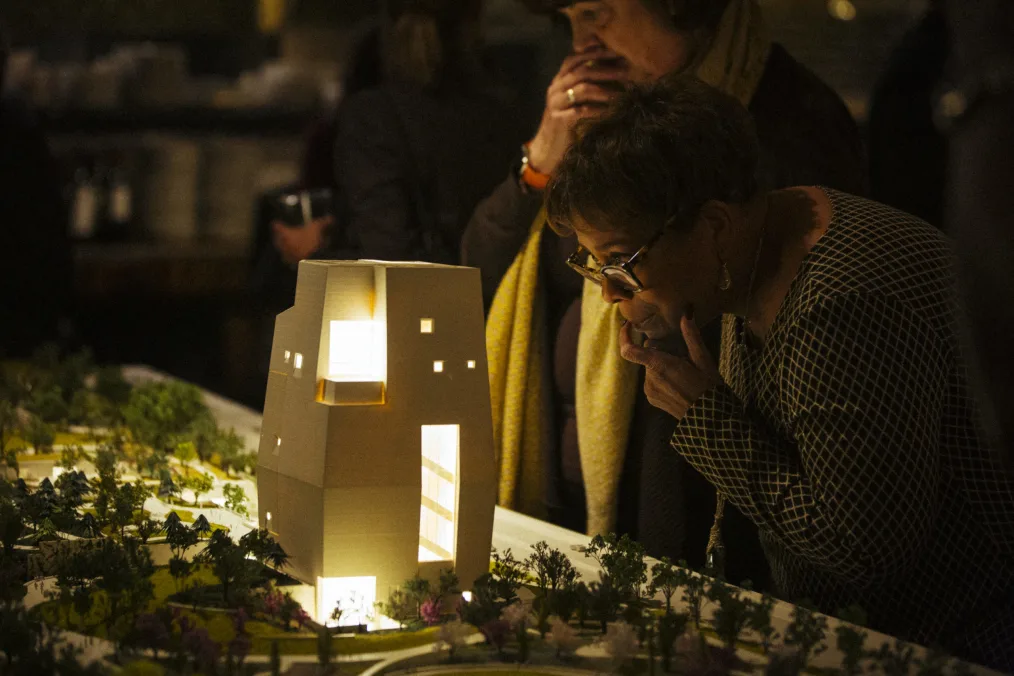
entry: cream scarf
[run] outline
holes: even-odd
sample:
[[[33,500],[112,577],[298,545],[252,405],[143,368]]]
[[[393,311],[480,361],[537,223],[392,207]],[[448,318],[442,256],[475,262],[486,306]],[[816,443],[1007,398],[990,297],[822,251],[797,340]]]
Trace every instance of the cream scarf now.
[[[499,476],[498,505],[544,518],[543,450],[550,427],[547,417],[551,392],[546,370],[546,339],[539,276],[539,252],[547,214],[542,209],[534,222],[528,239],[499,286],[490,311],[486,331],[494,430]],[[589,535],[602,534],[615,530],[618,487],[636,399],[638,368],[619,357],[620,316],[616,306],[604,303],[598,286],[587,281],[584,286],[576,368],[576,403],[577,431],[586,496]],[[697,77],[749,105],[766,67],[770,46],[757,0],[731,0],[709,47],[691,67]]]

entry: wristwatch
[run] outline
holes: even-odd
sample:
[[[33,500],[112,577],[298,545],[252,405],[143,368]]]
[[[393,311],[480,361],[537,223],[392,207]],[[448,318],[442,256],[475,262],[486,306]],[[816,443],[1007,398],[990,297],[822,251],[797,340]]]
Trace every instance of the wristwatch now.
[[[529,157],[529,145],[526,143],[521,146],[521,161],[518,174],[519,182],[523,189],[529,189],[537,191],[541,191],[545,189],[550,180],[551,176],[540,172],[532,166]]]

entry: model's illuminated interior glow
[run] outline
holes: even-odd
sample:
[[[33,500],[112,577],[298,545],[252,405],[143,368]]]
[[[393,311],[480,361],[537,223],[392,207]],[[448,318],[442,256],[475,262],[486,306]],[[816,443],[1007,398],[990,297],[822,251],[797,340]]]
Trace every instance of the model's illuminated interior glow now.
[[[338,624],[345,626],[372,623],[375,615],[374,608],[376,601],[377,582],[376,577],[353,577],[317,578],[318,601],[317,606],[317,622],[331,626]],[[339,624],[331,620],[332,611],[340,605],[342,612]]]
[[[419,561],[452,561],[454,557],[458,483],[458,462],[460,429],[458,425],[423,425],[422,430],[422,483],[420,517],[420,538]]]
[[[467,363],[467,368],[473,371],[476,367],[476,361],[474,360],[468,360]]]
[[[383,382],[385,375],[384,335],[379,322],[368,320],[331,320],[330,325],[330,341],[328,379],[339,382]]]
[[[433,370],[435,373],[439,373],[443,372],[444,368],[444,362],[439,360],[433,362]]]
[[[284,363],[288,365],[291,359],[291,351],[285,349],[284,354]]]
[[[434,329],[434,323],[433,319],[429,318],[424,318],[420,320],[420,333],[425,334],[432,334]]]
[[[266,519],[267,521],[271,521],[272,517],[271,512],[266,512]]]
[[[296,352],[294,360],[294,369],[301,369],[303,361],[303,354]]]
[[[472,601],[473,596],[471,591],[462,591],[461,594],[462,600],[467,603]]]

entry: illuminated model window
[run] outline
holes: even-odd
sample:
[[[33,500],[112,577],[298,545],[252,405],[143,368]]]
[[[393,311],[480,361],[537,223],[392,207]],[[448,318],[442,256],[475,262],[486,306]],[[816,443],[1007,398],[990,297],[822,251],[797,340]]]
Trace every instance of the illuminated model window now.
[[[381,351],[385,348],[377,342],[382,339],[377,322],[369,320],[332,320],[330,324],[330,341],[328,379],[339,382],[377,382],[383,380],[383,361]]]
[[[433,361],[433,371],[436,373],[440,373],[444,371],[444,361]]]
[[[326,624],[332,626],[337,624],[329,619],[332,612],[337,605],[342,608],[341,623],[347,625],[369,624],[374,618],[374,607],[377,599],[376,595],[377,579],[371,575],[361,577],[348,577],[318,578],[317,585],[319,615],[326,618]]]
[[[294,369],[301,369],[303,361],[303,354],[296,352],[294,360]]]
[[[285,364],[289,364],[291,359],[291,351],[287,350],[285,351],[284,352],[284,362]]]
[[[467,363],[467,368],[473,371],[476,367],[476,361],[474,360],[468,360]]]
[[[459,425],[424,425],[422,429],[422,488],[421,495],[419,561],[452,561],[454,557],[458,480]]]
[[[428,318],[424,318],[420,320],[420,333],[425,334],[432,334],[434,329],[434,323],[433,319]]]

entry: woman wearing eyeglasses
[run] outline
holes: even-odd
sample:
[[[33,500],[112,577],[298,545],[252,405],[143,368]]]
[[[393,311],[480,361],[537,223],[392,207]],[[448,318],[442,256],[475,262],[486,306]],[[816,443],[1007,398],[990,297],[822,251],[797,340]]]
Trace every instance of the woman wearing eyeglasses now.
[[[771,187],[816,183],[862,193],[864,178],[860,135],[844,104],[830,88],[769,39],[757,0],[525,0],[526,4],[557,11],[571,26],[573,50],[548,88],[543,119],[508,177],[476,210],[463,237],[463,262],[481,269],[486,302],[490,305],[487,334],[500,483],[499,504],[587,533],[624,532],[638,539],[651,555],[686,559],[693,567],[703,566],[715,500],[714,488],[687,463],[667,451],[675,420],[650,406],[640,393],[643,370],[624,363],[613,344],[620,319],[614,309],[603,304],[565,264],[576,245],[574,238],[561,238],[544,228],[543,188],[575,136],[575,124],[600,113],[628,82],[651,82],[670,72],[692,72],[737,97],[753,114],[763,143],[758,180]],[[725,525],[730,532],[727,577],[738,582],[746,578],[763,588],[766,566],[753,525],[731,508]],[[685,349],[678,337],[668,349],[681,354]]]
[[[735,100],[693,79],[683,78],[631,90],[604,119],[589,127],[564,158],[548,193],[548,214],[555,228],[576,234],[584,252],[571,261],[628,320],[618,340],[622,357],[647,369],[644,390],[649,401],[677,420],[671,446],[758,526],[777,592],[791,600],[810,599],[825,613],[857,603],[865,609],[872,628],[1006,670],[1014,667],[1014,484],[996,463],[981,430],[957,335],[954,281],[950,245],[935,229],[914,217],[864,199],[828,189],[801,187],[772,192],[757,189],[754,179],[759,147],[750,117]],[[724,342],[719,363],[703,343],[699,329],[724,315]],[[655,341],[683,335],[690,355],[681,359],[654,348]],[[648,338],[642,346],[632,338],[635,327]]]

